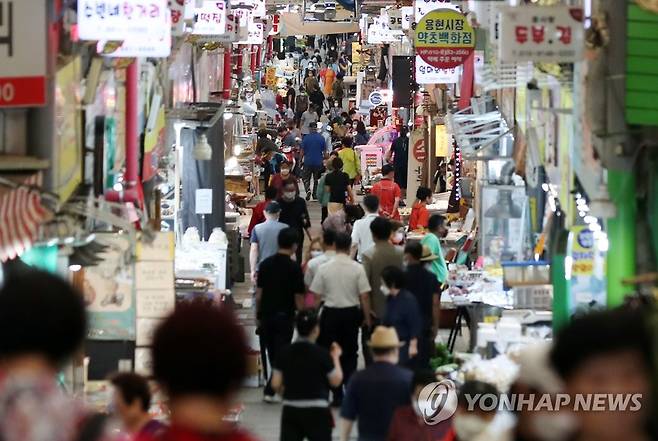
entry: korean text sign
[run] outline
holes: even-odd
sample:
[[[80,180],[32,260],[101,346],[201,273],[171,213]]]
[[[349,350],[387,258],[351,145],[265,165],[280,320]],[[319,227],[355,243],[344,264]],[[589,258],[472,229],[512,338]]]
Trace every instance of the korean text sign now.
[[[548,7],[532,6],[523,6],[512,8],[503,8],[500,13],[500,28],[499,55],[502,62],[529,61],[558,62],[573,62],[582,58],[584,43],[584,27],[582,21],[582,10],[561,5]]]
[[[415,30],[414,43],[418,56],[429,65],[438,68],[447,69],[456,67],[464,63],[474,50],[475,44],[475,38],[473,29],[468,22],[465,16],[459,12],[451,9],[436,9],[423,16],[418,23]]]
[[[115,40],[119,41],[146,38],[160,38],[165,32],[165,27],[171,26],[170,19],[166,16],[170,15],[170,11],[167,7],[167,0],[78,0],[78,31],[80,40]]]
[[[42,0],[0,0],[0,57],[3,61],[0,65],[0,107],[24,107],[45,105],[46,101],[47,46],[46,35],[46,3]]]
[[[223,1],[204,1],[202,7],[195,10],[195,21],[193,31],[192,33],[196,35],[218,35],[226,33],[226,3]]]

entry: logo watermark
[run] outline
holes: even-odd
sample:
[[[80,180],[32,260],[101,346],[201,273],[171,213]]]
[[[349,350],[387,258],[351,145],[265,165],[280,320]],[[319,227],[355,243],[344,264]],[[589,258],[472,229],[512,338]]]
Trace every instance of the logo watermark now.
[[[601,393],[572,395],[561,393],[555,394],[488,394],[462,395],[465,402],[461,404],[468,411],[480,410],[485,412],[498,411],[506,411],[513,412],[526,411],[537,412],[569,410],[577,412],[638,412],[642,407],[642,394],[619,394]],[[455,383],[449,380],[431,383],[422,389],[418,398],[418,409],[426,424],[435,425],[452,417],[457,409],[457,393]]]

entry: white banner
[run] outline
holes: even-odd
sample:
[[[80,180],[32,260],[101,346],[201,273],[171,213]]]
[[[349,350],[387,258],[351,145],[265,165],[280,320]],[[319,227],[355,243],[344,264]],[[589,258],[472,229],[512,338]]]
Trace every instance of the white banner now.
[[[510,8],[502,8],[500,14],[499,58],[503,62],[531,61],[536,62],[574,62],[582,59],[584,46],[584,26],[582,22],[582,9],[572,8],[565,5],[557,6],[521,6]]]
[[[414,19],[417,24],[423,16],[432,11],[436,9],[454,9],[458,10],[457,6],[451,4],[450,0],[414,0]]]
[[[411,28],[411,24],[413,23],[414,19],[414,8],[410,6],[406,6],[401,8],[402,20],[402,28],[403,30],[407,30]]]
[[[239,42],[241,44],[262,44],[264,37],[264,26],[262,22],[255,21],[252,17],[248,24],[248,32],[247,39]]]
[[[192,34],[199,35],[220,35],[226,33],[226,5],[225,1],[210,1],[206,0],[201,8],[197,8],[195,12],[195,22]]]
[[[177,36],[181,36],[184,34],[185,26],[185,4],[186,0],[168,0],[171,16],[171,31],[172,35]]]
[[[136,39],[132,38],[124,40],[118,47],[111,43],[109,44],[105,41],[99,41],[97,45],[97,52],[102,55],[107,57],[126,58],[144,57],[157,58],[165,58],[169,56],[171,52],[171,26],[166,26],[165,31],[163,36],[159,38],[141,39]]]
[[[448,69],[442,69],[434,67],[425,62],[420,56],[415,56],[415,76],[417,84],[447,84],[458,83],[461,71],[461,67],[459,67]]]
[[[141,39],[160,38],[164,33],[164,28],[170,26],[169,16],[170,12],[167,6],[167,0],[106,0],[102,2],[87,0],[78,0],[78,35],[81,40],[108,40],[121,41],[131,39]]]
[[[389,28],[388,23],[386,17],[374,17],[373,22],[368,28],[367,35],[367,44],[375,44],[388,43],[398,41],[399,36],[394,34],[392,30]]]

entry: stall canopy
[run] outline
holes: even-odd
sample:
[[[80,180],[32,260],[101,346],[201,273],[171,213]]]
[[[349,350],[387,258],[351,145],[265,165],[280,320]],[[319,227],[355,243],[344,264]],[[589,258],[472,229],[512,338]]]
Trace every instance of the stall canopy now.
[[[285,37],[299,35],[322,35],[333,34],[352,33],[359,32],[359,26],[358,22],[336,22],[314,21],[302,21],[302,16],[298,13],[280,13],[280,36]]]

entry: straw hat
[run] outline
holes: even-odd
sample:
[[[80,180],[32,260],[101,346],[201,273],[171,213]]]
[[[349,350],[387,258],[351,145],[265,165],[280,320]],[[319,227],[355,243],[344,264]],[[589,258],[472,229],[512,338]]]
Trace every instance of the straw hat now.
[[[395,328],[391,327],[377,326],[371,336],[368,346],[372,348],[386,349],[391,348],[398,348],[402,346],[398,338]]]
[[[438,256],[434,254],[433,253],[427,245],[423,245],[423,247],[422,256],[420,260],[423,262],[429,262],[438,259]]]

